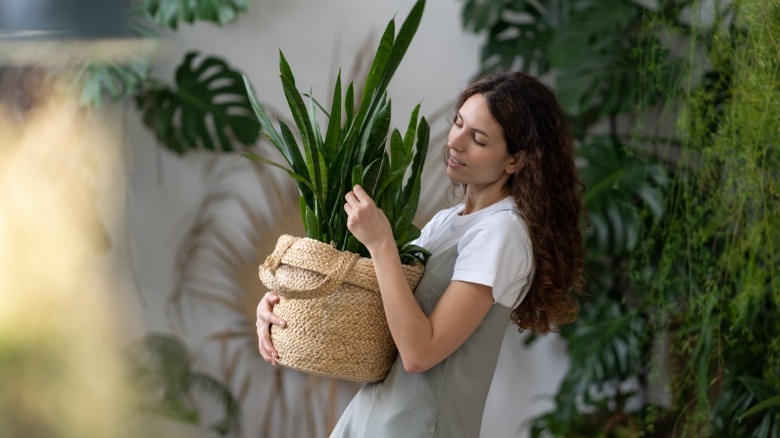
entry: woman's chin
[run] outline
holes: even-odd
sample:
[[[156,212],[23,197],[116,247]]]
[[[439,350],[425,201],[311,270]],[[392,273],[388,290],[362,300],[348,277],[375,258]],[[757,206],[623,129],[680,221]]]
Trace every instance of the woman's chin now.
[[[460,174],[456,169],[458,168],[453,168],[448,166],[446,170],[446,174],[447,176],[453,184],[464,184],[467,182],[465,182],[462,174]]]

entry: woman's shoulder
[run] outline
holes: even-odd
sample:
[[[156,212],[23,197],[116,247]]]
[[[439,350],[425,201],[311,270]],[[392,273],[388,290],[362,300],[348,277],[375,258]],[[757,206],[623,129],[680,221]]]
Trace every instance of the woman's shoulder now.
[[[482,229],[495,230],[493,231],[505,230],[511,233],[520,232],[521,234],[528,235],[528,227],[520,211],[512,198],[505,198],[490,207],[491,211],[479,220],[479,222],[473,227],[477,230]]]

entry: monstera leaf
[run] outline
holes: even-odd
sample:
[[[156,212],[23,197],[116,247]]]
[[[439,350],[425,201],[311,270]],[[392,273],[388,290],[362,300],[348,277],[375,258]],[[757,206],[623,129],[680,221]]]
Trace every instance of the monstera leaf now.
[[[501,0],[470,0],[465,3],[462,13],[463,26],[476,33],[486,31],[488,35],[487,41],[481,51],[481,68],[482,72],[504,71],[512,69],[519,63],[520,70],[528,71],[534,66],[538,75],[549,71],[549,63],[545,50],[547,43],[566,19],[566,1],[548,1],[543,4],[533,1],[520,1],[508,2]]]
[[[159,84],[152,85],[137,97],[137,104],[143,112],[144,123],[154,131],[158,139],[168,148],[180,154],[189,150],[201,148],[212,150],[232,151],[234,139],[245,145],[252,145],[259,137],[259,125],[253,116],[253,110],[248,98],[241,73],[232,69],[220,58],[208,57],[197,63],[198,52],[189,52],[175,73],[176,87],[170,87]]]
[[[104,97],[108,96],[112,101],[118,101],[131,96],[143,85],[149,74],[150,68],[148,61],[143,58],[128,64],[113,63],[95,64],[89,65],[82,74],[84,84],[80,98],[80,104],[96,107],[101,107],[104,101]]]
[[[180,0],[143,0],[143,7],[151,20],[162,26],[176,30],[180,22],[191,23],[198,21],[209,21],[221,25],[226,24],[234,20],[238,13],[248,9],[248,0],[210,0],[206,1]]]
[[[655,100],[657,96],[640,95],[640,64],[636,61],[634,52],[639,43],[639,25],[644,7],[634,2],[619,0],[520,0],[516,1],[496,0],[469,0],[463,5],[462,18],[464,27],[475,32],[487,32],[487,39],[481,54],[481,71],[502,71],[518,68],[527,71],[534,69],[536,74],[541,75],[551,70],[555,71],[555,88],[563,107],[572,115],[579,116],[588,113],[607,115],[626,113],[633,110],[638,100]]]
[[[84,67],[77,77],[81,87],[80,104],[95,107],[101,107],[106,96],[113,101],[118,101],[133,96],[138,90],[142,88],[150,73],[150,57],[156,47],[156,33],[148,27],[145,10],[138,4],[127,9],[127,29],[130,35],[137,38],[134,43],[126,45],[124,49],[115,50],[114,58],[102,62],[96,61]]]
[[[609,138],[610,137],[591,137],[590,142],[580,147],[580,157],[585,159],[586,163],[579,171],[587,189],[584,194],[584,202],[588,210],[588,215],[591,225],[588,236],[594,248],[614,254],[622,253],[635,247],[642,225],[643,209],[647,208],[657,220],[664,215],[664,190],[668,184],[667,174],[663,166],[629,154],[625,147]]]

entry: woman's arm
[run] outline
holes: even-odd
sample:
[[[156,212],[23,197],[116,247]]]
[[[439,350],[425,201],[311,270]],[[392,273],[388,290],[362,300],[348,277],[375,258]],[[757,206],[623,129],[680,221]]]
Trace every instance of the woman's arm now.
[[[423,372],[436,365],[458,348],[473,332],[485,316],[493,302],[492,289],[488,286],[458,281],[451,282],[430,316],[426,316],[414,298],[406,280],[389,223],[382,212],[360,186],[356,186],[346,197],[345,209],[348,215],[348,226],[353,235],[366,246],[372,257],[390,331],[399,351],[405,369],[409,372]]]

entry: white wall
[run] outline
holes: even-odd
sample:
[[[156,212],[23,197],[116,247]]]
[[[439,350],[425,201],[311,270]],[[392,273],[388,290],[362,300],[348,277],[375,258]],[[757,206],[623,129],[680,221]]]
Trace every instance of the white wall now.
[[[280,233],[300,231],[300,220],[288,206],[283,212],[269,193],[269,185],[279,186],[284,193],[293,193],[285,176],[247,164],[243,158],[197,153],[178,158],[160,149],[134,109],[127,108],[125,118],[127,130],[128,186],[125,236],[116,236],[133,287],[128,290],[130,309],[142,315],[143,323],[139,331],[152,330],[180,333],[198,353],[197,368],[218,375],[226,370],[218,344],[207,337],[241,317],[251,331],[253,306],[261,292],[259,282],[249,287],[243,312],[231,312],[202,300],[189,300],[182,310],[190,328],[187,332],[175,331],[170,323],[167,302],[176,284],[174,264],[178,248],[204,195],[215,187],[229,187],[251,201],[265,229],[250,229],[258,236],[246,237],[247,222],[234,202],[214,211],[219,223],[235,250],[251,260],[246,276],[256,275],[254,270]],[[347,77],[356,56],[368,38],[371,53],[388,19],[395,15],[398,28],[414,2],[410,0],[393,1],[339,0],[328,1],[269,0],[252,2],[249,13],[223,29],[208,25],[183,28],[164,41],[154,61],[154,76],[169,81],[184,52],[194,49],[226,58],[231,65],[246,72],[264,103],[283,112],[286,107],[277,74],[279,48],[285,52],[300,88],[311,89],[321,101],[328,102],[339,64]],[[429,0],[420,28],[388,91],[393,101],[393,126],[405,127],[412,107],[421,100],[424,116],[448,105],[477,70],[479,38],[463,33],[460,26],[461,1]],[[329,396],[337,401],[336,417],[356,388],[350,384],[331,386],[329,382],[290,371],[276,373],[256,355],[250,341],[230,348],[245,350],[237,369],[235,385],[246,375],[253,381],[243,405],[244,436],[308,436],[322,433]],[[522,346],[522,337],[509,328],[484,416],[483,437],[525,436],[524,420],[552,405],[538,396],[553,393],[566,366],[563,344],[553,336],[543,339],[529,349]],[[417,223],[422,223],[443,205],[447,184],[439,158],[446,122],[440,117],[433,122],[431,152],[427,165]],[[268,414],[269,401],[275,376],[283,382],[285,403],[270,405],[275,410]],[[305,404],[320,423],[313,427],[305,422]],[[218,275],[201,266],[201,276]]]

